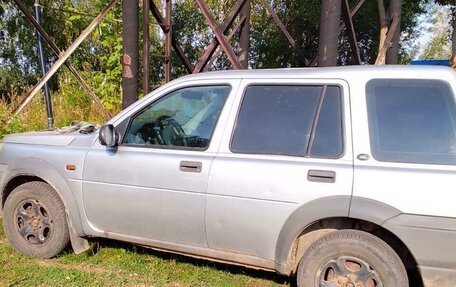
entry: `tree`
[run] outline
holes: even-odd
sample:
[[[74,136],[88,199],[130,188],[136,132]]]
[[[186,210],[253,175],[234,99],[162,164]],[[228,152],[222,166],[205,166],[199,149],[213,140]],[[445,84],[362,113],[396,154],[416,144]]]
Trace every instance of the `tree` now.
[[[296,50],[291,46],[260,1],[250,0],[251,9],[250,18],[250,45],[248,51],[249,67],[253,68],[302,67],[302,56],[310,60],[318,54],[319,39],[328,36],[324,32],[320,38],[321,0],[267,0],[271,5],[296,42]],[[121,5],[117,4],[98,27],[74,54],[70,60],[110,110],[117,111],[121,104],[121,77],[122,69],[120,60],[122,53],[122,12]],[[40,76],[34,31],[11,1],[1,1],[0,7],[0,74],[7,75],[0,80],[0,95],[6,98],[11,85],[24,89],[34,84]],[[95,16],[106,4],[108,0],[42,0],[43,10],[43,24],[45,29],[61,49],[65,50]],[[176,0],[173,4],[173,33],[192,64],[197,62],[205,48],[213,40],[213,34],[197,7],[194,1]],[[378,14],[378,4],[374,1],[366,1],[353,19],[361,56],[363,63],[373,63],[376,57],[380,30],[379,20],[372,16]],[[154,56],[162,55],[164,50],[161,32],[157,26],[151,25],[151,48],[150,79],[153,84],[162,84],[164,73],[162,59]],[[75,97],[75,102],[85,94],[65,68],[62,68],[52,80],[52,89]],[[331,37],[336,46],[338,65],[344,65],[352,62],[352,56],[345,28],[338,36],[338,21],[333,21],[335,28],[321,30],[335,32]],[[409,31],[415,24],[415,14],[421,11],[419,4],[429,0],[403,0],[401,31]],[[206,0],[218,23],[222,23],[234,5],[235,0]],[[172,77],[176,78],[187,73],[173,51],[172,56]],[[232,65],[221,52],[209,69],[229,69]],[[238,54],[242,54],[246,44],[242,43],[238,32],[231,38],[231,43]],[[50,64],[56,60],[51,51],[47,48]],[[33,0],[23,0],[28,7],[33,8]],[[351,6],[355,5],[356,0],[349,0]],[[77,96],[69,91],[78,90]],[[161,0],[155,0],[156,5],[160,5]],[[324,0],[329,3],[336,0]],[[141,69],[139,76],[141,82]]]
[[[450,9],[444,6],[430,5],[428,14],[433,15],[430,22],[430,27],[428,30],[429,34],[433,36],[430,41],[425,45],[423,53],[419,58],[426,59],[449,59],[451,56],[451,41],[450,37],[451,25],[451,21],[449,13]]]
[[[452,54],[451,56],[452,64],[455,68],[456,66],[456,0],[435,0],[437,4],[444,5],[449,5],[451,10],[452,20],[451,18],[452,28],[452,34],[451,38],[452,46]]]
[[[120,60],[122,40],[121,35],[121,5],[115,5],[111,11],[99,25],[70,58],[72,64],[95,91],[95,93],[111,111],[117,111],[120,106],[120,90],[121,69]],[[20,74],[13,84],[17,87],[16,91],[22,94],[25,89],[36,83],[41,76],[39,71],[35,32],[33,28],[25,19],[22,13],[12,1],[0,3],[3,13],[0,13],[0,58],[1,68],[5,73]],[[42,25],[52,39],[61,50],[65,50],[106,4],[107,0],[60,0],[56,1],[44,0],[40,2],[43,7]],[[74,98],[74,103],[81,103],[81,95],[87,96],[66,68],[61,68],[50,81],[51,89]],[[56,61],[56,55],[46,46],[50,64]],[[0,86],[1,97],[7,98],[10,94],[4,86]],[[34,0],[23,0],[24,4],[32,10]],[[89,104],[90,98],[82,102]],[[79,92],[74,93],[75,89]]]

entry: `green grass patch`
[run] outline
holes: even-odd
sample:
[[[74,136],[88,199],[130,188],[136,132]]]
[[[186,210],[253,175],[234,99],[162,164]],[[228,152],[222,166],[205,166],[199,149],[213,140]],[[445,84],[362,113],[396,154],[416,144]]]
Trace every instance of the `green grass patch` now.
[[[44,260],[25,257],[16,252],[7,242],[3,230],[2,221],[0,217],[0,286],[124,286],[185,287],[190,286],[201,287],[208,286],[237,287],[241,286],[254,287],[290,286],[290,279],[273,273],[209,262],[166,253],[159,252],[129,244],[106,240],[93,241],[91,250],[77,256],[69,250],[56,259]]]

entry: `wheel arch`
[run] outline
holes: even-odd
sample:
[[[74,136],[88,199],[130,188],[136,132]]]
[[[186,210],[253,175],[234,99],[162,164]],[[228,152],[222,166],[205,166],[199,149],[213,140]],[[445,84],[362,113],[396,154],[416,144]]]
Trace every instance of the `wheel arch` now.
[[[1,189],[1,202],[0,211],[2,211],[7,198],[16,187],[24,183],[32,181],[41,181],[50,185],[59,196],[65,206],[65,210],[71,225],[77,235],[84,236],[79,211],[76,200],[70,187],[63,176],[50,164],[43,160],[35,158],[28,158],[26,159],[21,159],[20,162],[9,166],[8,171],[5,175]]]
[[[333,196],[317,199],[300,206],[287,219],[281,230],[276,244],[275,257],[275,267],[278,272],[284,274],[291,274],[291,264],[290,260],[293,260],[293,250],[295,247],[298,239],[303,232],[314,223],[324,218],[343,217],[348,217],[351,197],[347,195],[348,196]]]
[[[6,200],[13,190],[19,186],[25,183],[33,181],[37,181],[46,182],[45,180],[32,174],[28,174],[22,173],[24,174],[17,174],[11,177],[6,180],[4,185],[2,188],[2,195],[1,200],[0,211],[3,211]]]
[[[421,276],[418,270],[418,263],[411,250],[395,233],[381,225],[389,219],[403,213],[395,208],[383,203],[364,198],[356,197],[335,196],[316,200],[302,206],[293,213],[286,222],[280,234],[276,250],[276,270],[280,273],[289,275],[295,272],[300,259],[306,250],[313,242],[327,233],[335,230],[348,229],[352,229],[364,231],[374,235],[386,242],[399,256],[403,262],[409,274],[409,279],[415,284],[412,286],[424,286]],[[344,208],[348,201],[348,209]],[[295,231],[286,235],[285,232]]]

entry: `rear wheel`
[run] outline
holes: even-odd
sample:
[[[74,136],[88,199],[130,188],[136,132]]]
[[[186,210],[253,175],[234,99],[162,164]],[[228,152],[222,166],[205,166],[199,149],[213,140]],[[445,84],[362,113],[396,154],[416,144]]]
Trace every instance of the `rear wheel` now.
[[[391,247],[377,237],[365,232],[354,230],[342,230],[329,233],[312,244],[300,261],[297,272],[298,287],[387,287],[391,286],[400,287],[408,287],[408,280],[406,270],[399,257]]]
[[[54,189],[49,185],[43,182],[28,182],[14,189],[5,202],[4,211],[4,227],[7,238],[14,248],[25,255],[30,256],[35,256],[41,258],[51,258],[59,254],[67,245],[69,241],[69,234],[64,205]]]

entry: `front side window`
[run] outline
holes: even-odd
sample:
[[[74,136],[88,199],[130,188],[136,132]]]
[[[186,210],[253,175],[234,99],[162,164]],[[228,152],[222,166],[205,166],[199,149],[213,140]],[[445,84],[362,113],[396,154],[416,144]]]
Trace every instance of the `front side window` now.
[[[247,88],[245,93],[236,124],[230,148],[234,152],[260,154],[272,154],[298,156],[335,158],[341,155],[343,149],[342,142],[342,121],[340,88],[336,86],[330,86],[252,85]]]
[[[375,159],[380,161],[430,164],[456,164],[456,108],[454,99],[450,88],[445,82],[437,80],[376,79],[368,82],[366,88],[369,118],[369,127],[372,153]]]
[[[137,115],[133,116],[123,141],[125,144],[138,146],[167,147],[182,147],[204,149],[208,147],[212,134],[221,111],[230,91],[230,86],[209,86],[205,87],[193,87],[185,88],[175,91],[153,103]]]

